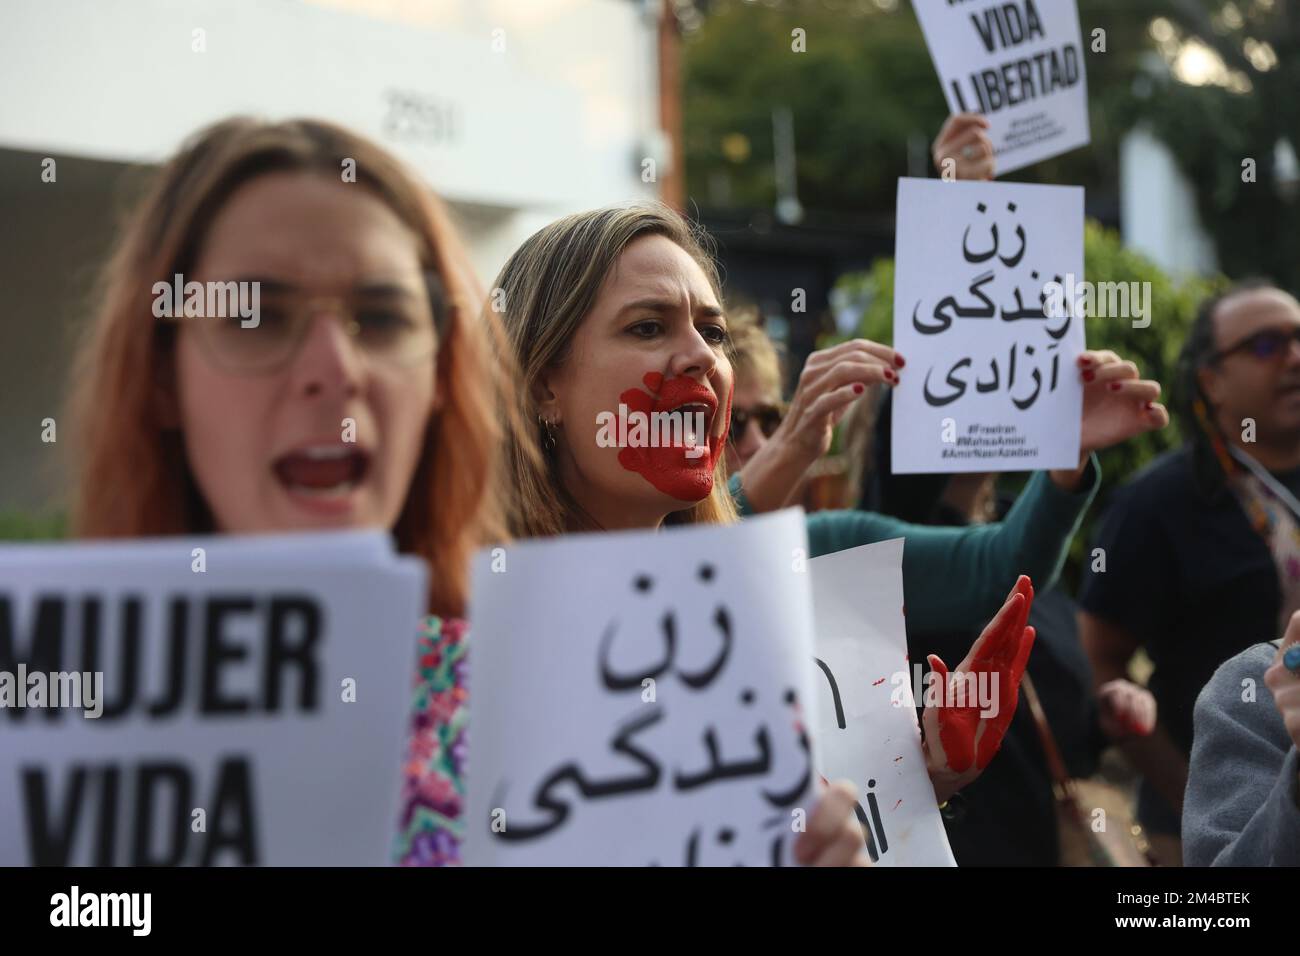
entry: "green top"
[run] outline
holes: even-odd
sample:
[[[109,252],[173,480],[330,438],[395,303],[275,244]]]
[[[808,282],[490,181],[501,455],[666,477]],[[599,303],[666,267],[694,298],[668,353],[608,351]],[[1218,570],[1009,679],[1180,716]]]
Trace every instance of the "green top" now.
[[[806,516],[810,550],[813,557],[899,537],[906,538],[902,567],[908,625],[920,631],[938,631],[983,626],[1001,606],[1020,573],[1029,575],[1037,592],[1053,585],[1064,563],[1068,547],[1100,485],[1100,465],[1094,453],[1083,476],[1081,492],[1067,493],[1058,488],[1044,471],[1035,473],[1005,518],[997,523],[964,527],[937,527],[913,524],[881,514],[856,510],[820,511]],[[737,473],[730,478],[729,487],[742,516],[753,514]]]

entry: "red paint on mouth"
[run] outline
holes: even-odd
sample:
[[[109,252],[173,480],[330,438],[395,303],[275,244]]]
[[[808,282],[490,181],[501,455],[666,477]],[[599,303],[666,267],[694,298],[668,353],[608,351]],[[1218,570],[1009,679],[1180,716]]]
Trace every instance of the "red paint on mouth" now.
[[[712,491],[716,465],[724,450],[730,422],[731,397],[728,393],[725,406],[717,408],[711,425],[716,425],[720,415],[723,427],[720,435],[707,434],[708,444],[704,453],[692,459],[682,447],[626,447],[619,450],[618,461],[624,468],[640,475],[659,491],[679,500],[695,502],[705,499]],[[704,402],[714,407],[718,400],[704,384],[688,376],[679,376],[666,381],[661,373],[649,372],[642,378],[648,393],[637,387],[620,393],[620,400],[630,412],[638,411],[648,415],[673,410],[688,402]]]

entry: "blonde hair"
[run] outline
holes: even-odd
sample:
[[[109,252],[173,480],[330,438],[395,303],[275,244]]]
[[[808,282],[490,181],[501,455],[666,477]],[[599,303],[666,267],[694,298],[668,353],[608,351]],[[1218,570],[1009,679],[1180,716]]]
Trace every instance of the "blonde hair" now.
[[[733,350],[733,362],[738,386],[742,378],[751,381],[757,381],[764,392],[778,401],[782,398],[783,388],[782,355],[761,324],[759,310],[755,307],[746,307],[728,315],[728,328]]]
[[[406,499],[393,530],[400,551],[423,556],[431,568],[430,610],[446,616],[464,613],[472,550],[504,534],[496,477],[502,428],[496,407],[501,367],[494,362],[477,315],[481,295],[461,243],[441,202],[389,153],[363,137],[325,121],[295,120],[273,124],[242,117],[222,121],[194,134],[162,171],[132,216],[101,278],[100,307],[78,350],[69,407],[78,452],[73,514],[73,532],[86,538],[212,533],[213,514],[197,488],[178,429],[167,427],[161,405],[175,397],[175,326],[152,318],[152,284],[191,271],[214,215],[239,186],[263,174],[282,171],[318,173],[336,179],[345,159],[355,160],[357,184],[385,203],[418,237],[422,264],[439,274],[449,311],[441,326],[436,371],[444,403],[431,417]]]
[[[591,310],[607,275],[628,245],[640,237],[660,234],[677,244],[700,265],[720,303],[721,285],[716,265],[702,244],[707,240],[674,211],[659,203],[637,203],[608,207],[563,218],[535,233],[510,257],[497,278],[492,296],[504,299],[503,325],[521,375],[517,391],[519,416],[528,426],[506,437],[506,469],[515,497],[511,520],[514,534],[536,538],[599,527],[563,485],[554,458],[543,453],[543,428],[532,389],[545,370],[564,364],[575,334]],[[727,487],[725,461],[719,455],[711,493],[697,504],[667,516],[666,525],[725,523],[737,520],[736,508]]]

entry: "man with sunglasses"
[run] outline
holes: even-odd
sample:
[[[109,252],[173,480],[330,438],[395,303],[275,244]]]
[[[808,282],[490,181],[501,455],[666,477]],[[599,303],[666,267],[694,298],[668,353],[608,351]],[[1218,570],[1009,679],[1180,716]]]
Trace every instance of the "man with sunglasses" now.
[[[1265,281],[1251,281],[1203,303],[1180,356],[1177,404],[1187,444],[1162,456],[1116,492],[1086,569],[1081,595],[1080,636],[1092,664],[1096,685],[1127,675],[1131,658],[1142,648],[1155,667],[1148,683],[1158,702],[1159,724],[1156,734],[1128,741],[1122,748],[1144,776],[1138,811],[1162,863],[1180,861],[1178,837],[1197,695],[1221,663],[1250,646],[1279,637],[1279,623],[1300,606],[1300,302]]]

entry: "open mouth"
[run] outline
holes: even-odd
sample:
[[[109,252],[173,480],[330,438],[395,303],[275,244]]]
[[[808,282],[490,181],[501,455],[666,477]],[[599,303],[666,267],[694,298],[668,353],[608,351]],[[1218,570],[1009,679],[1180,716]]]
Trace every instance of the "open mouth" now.
[[[667,380],[661,373],[649,372],[642,377],[646,392],[637,387],[620,393],[620,401],[638,415],[658,418],[650,424],[660,440],[627,445],[619,449],[618,460],[623,469],[637,473],[660,492],[682,501],[697,502],[710,495],[713,484],[713,471],[726,440],[725,433],[715,436],[709,431],[717,418],[719,404],[713,390],[684,374]],[[663,440],[663,424],[668,426],[668,441]]]
[[[273,469],[281,484],[291,493],[316,498],[344,497],[359,486],[366,476],[370,461],[370,454],[354,445],[334,444],[307,446],[290,452],[274,460]]]
[[[710,444],[712,421],[717,407],[711,403],[700,401],[691,401],[678,406],[665,413],[670,417],[670,435],[683,437],[680,445],[675,440],[673,446],[691,448],[705,448]]]

